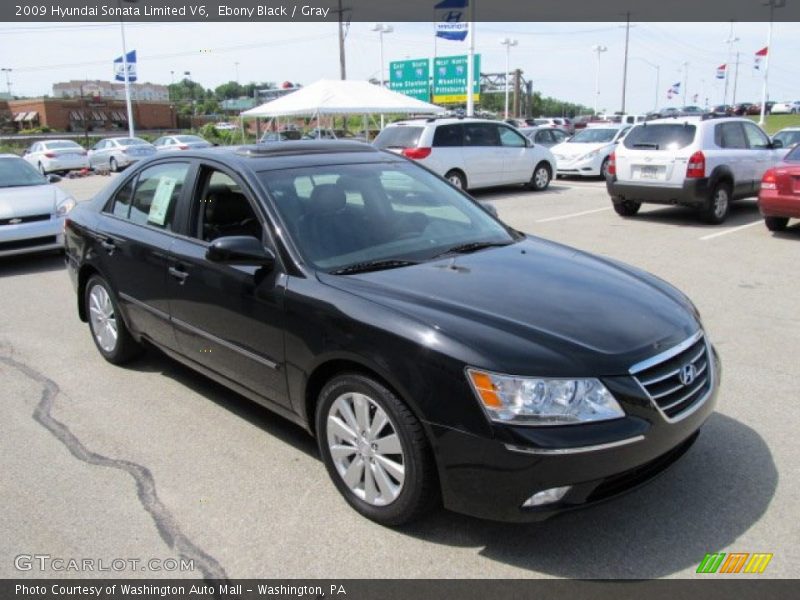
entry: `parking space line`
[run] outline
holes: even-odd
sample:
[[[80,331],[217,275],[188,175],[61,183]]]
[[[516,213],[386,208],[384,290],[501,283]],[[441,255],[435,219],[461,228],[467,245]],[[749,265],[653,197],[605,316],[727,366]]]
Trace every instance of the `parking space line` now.
[[[704,236],[699,238],[702,241],[706,241],[712,239],[742,230],[763,223],[763,219],[759,219],[757,220],[740,226],[729,228],[719,232]]]
[[[606,211],[612,209],[612,207],[603,207],[605,208],[591,210],[554,217],[542,219],[535,221],[537,223],[544,223],[554,221],[562,220],[571,218]]]

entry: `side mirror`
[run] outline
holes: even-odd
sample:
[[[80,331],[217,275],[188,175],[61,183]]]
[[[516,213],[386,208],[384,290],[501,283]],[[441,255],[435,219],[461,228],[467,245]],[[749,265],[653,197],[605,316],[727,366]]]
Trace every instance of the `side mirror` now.
[[[47,175],[47,181],[50,183],[56,183],[61,181],[62,177],[58,175],[52,173]]]
[[[779,149],[784,148],[784,144],[782,140],[773,140],[770,146],[774,149]]]
[[[268,268],[273,268],[275,261],[275,256],[272,251],[264,247],[259,239],[249,236],[229,236],[219,238],[213,241],[206,252],[206,259],[212,262],[223,264],[245,266],[256,266]]]
[[[487,202],[480,202],[481,206],[489,213],[496,218],[499,218],[498,212],[496,208],[496,206],[491,203]]]

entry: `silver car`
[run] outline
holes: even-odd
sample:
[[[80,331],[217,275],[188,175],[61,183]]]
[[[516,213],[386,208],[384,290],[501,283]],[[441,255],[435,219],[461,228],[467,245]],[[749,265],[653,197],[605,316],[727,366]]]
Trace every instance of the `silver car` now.
[[[23,158],[43,174],[54,172],[60,172],[65,173],[69,171],[89,168],[87,152],[83,147],[71,140],[47,140],[34,143],[25,151]]]
[[[170,135],[160,137],[152,143],[158,152],[178,151],[194,149],[210,148],[212,144],[200,136],[194,135]]]
[[[156,149],[153,145],[142,139],[134,137],[119,137],[117,138],[109,138],[99,141],[89,152],[89,160],[91,168],[100,170],[105,168],[115,172],[140,160],[156,154]]]
[[[0,159],[0,257],[40,251],[63,249],[63,239],[64,219],[76,203],[74,198],[52,183],[60,179],[56,175],[44,176],[22,158],[9,154],[1,154]]]
[[[548,126],[538,126],[536,127],[525,127],[519,128],[519,131],[528,138],[535,144],[549,148],[555,145],[566,141],[570,136],[568,132],[562,129]]]

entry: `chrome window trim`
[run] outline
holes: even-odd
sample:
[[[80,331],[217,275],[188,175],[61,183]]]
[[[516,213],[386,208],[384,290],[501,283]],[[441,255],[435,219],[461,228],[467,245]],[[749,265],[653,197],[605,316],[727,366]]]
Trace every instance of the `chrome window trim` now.
[[[607,443],[589,446],[570,448],[557,448],[553,449],[531,448],[509,444],[505,444],[506,449],[513,452],[537,455],[567,455],[594,452],[616,448],[639,442],[645,439],[645,435],[638,435],[633,437]]]

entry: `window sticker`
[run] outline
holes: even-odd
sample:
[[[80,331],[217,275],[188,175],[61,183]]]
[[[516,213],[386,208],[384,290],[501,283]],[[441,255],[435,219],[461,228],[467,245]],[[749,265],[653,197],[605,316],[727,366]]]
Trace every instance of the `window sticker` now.
[[[162,176],[159,181],[157,188],[154,194],[150,209],[148,216],[148,222],[162,226],[164,226],[169,208],[177,181],[174,177]]]

